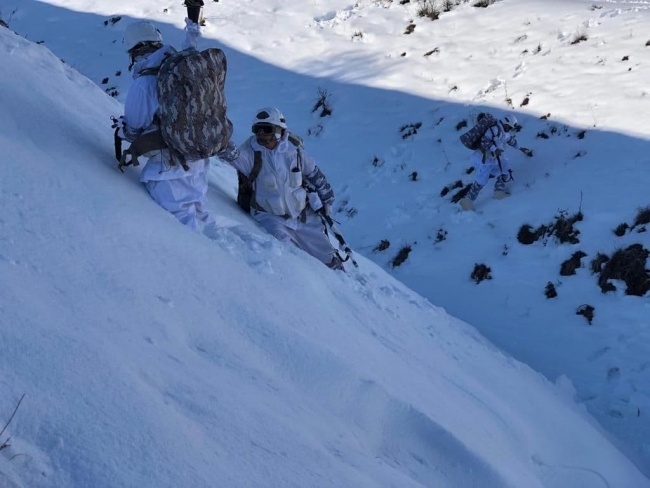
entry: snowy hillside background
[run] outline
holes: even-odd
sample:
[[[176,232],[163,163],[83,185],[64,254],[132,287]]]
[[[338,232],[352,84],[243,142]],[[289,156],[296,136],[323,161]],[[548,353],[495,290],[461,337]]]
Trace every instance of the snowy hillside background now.
[[[613,436],[609,439],[646,474],[650,473],[649,297],[628,296],[618,280],[615,292],[603,294],[589,266],[594,257],[634,244],[650,247],[643,224],[615,236],[619,223],[631,224],[648,201],[646,42],[650,40],[648,2],[502,1],[483,9],[461,4],[434,21],[419,16],[416,2],[209,2],[202,45],[220,45],[229,56],[228,95],[237,142],[244,140],[255,108],[277,104],[332,181],[338,196],[338,220],[353,247],[437,306],[472,324],[497,346],[558,384],[554,389],[522,365],[496,352],[475,333],[362,260],[364,284],[330,272],[300,253],[282,247],[260,231],[234,206],[234,172],[215,161],[211,207],[227,229],[216,244],[186,231],[148,199],[133,171],[125,176],[115,171],[109,115],[118,115],[130,80],[120,42],[124,26],[134,18],[158,21],[166,41],[179,45],[184,7],[156,2],[0,1],[1,17],[20,35],[51,50],[56,57],[2,29],[2,230],[0,242],[1,375],[0,422],[9,417],[22,392],[27,396],[0,444],[11,434],[10,447],[0,450],[0,480],[10,486],[533,486],[645,486],[649,483],[610,446],[582,412],[583,405]],[[458,143],[459,127],[485,108],[516,113],[522,127],[517,139],[535,152],[532,159],[513,153],[513,197],[497,203],[484,190],[476,214],[460,213],[443,189],[471,182],[467,151]],[[570,217],[580,211],[578,243],[559,244],[553,236],[525,246],[516,239],[522,225],[549,225],[560,211]],[[586,254],[575,275],[560,276],[561,264],[580,250]],[[478,283],[469,278],[476,264],[486,264],[492,278]],[[595,307],[592,323],[574,312],[585,304]],[[311,110],[323,94],[332,114]],[[397,268],[393,259],[408,245],[412,251]],[[559,296],[545,298],[549,281]]]

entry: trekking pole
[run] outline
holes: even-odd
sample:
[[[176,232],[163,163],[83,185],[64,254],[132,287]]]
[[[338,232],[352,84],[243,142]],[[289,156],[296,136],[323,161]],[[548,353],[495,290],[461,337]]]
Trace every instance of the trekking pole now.
[[[359,267],[357,262],[352,256],[353,251],[347,244],[343,236],[339,230],[331,216],[328,215],[323,212],[319,212],[321,216],[329,226],[337,240],[343,248],[348,258],[352,263],[355,267]]]

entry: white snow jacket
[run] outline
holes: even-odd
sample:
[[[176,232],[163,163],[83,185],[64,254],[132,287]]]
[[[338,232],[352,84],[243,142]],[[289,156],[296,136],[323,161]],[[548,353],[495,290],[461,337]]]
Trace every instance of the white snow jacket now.
[[[332,205],[334,201],[334,193],[326,178],[315,163],[314,159],[306,153],[304,149],[300,149],[300,158],[298,158],[298,148],[289,141],[286,133],[274,149],[270,150],[258,144],[254,136],[245,141],[238,150],[224,151],[217,156],[230,164],[249,178],[254,165],[254,152],[259,151],[262,157],[262,164],[258,175],[253,185],[257,209],[270,214],[294,219],[300,216],[307,204],[307,195],[306,184],[310,186],[318,195],[323,205]]]

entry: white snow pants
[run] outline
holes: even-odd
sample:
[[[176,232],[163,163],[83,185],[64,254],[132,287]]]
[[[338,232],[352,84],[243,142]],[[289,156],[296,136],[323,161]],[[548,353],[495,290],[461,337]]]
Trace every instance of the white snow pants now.
[[[197,231],[201,231],[203,226],[214,224],[214,220],[206,208],[206,197],[208,186],[207,171],[202,171],[173,179],[153,181],[145,181],[144,183],[150,195],[157,203],[175,216],[180,222]]]
[[[270,234],[282,242],[291,243],[311,255],[325,264],[330,264],[336,253],[335,249],[327,236],[325,225],[317,214],[309,208],[306,209],[306,219],[304,224],[300,218],[292,219],[286,219],[283,217],[253,210],[252,215],[255,220]]]
[[[475,182],[482,187],[487,185],[490,176],[508,175],[509,166],[507,158],[501,155],[501,167],[500,169],[498,160],[494,157],[487,157],[483,164],[482,157],[482,152],[478,151],[472,155],[472,162],[475,167]]]

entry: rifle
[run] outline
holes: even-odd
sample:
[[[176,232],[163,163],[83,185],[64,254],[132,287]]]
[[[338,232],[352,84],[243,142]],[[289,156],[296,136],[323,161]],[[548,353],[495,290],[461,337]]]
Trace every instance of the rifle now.
[[[120,125],[120,121],[115,117],[111,115],[111,119],[113,123],[112,128],[115,128],[114,135],[114,144],[115,156],[118,162],[122,161],[121,160],[122,152],[122,140],[119,136]]]

